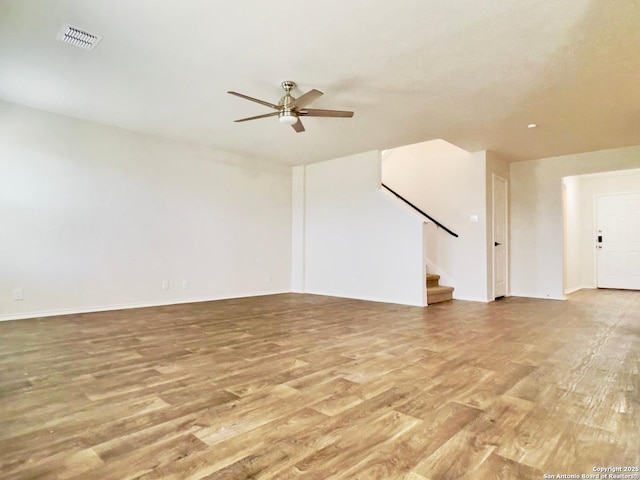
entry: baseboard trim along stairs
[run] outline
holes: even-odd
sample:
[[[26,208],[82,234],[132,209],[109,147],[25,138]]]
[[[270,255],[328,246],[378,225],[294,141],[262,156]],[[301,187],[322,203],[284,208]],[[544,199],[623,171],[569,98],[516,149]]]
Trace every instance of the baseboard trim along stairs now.
[[[427,298],[427,304],[439,303],[452,300],[452,296],[454,289],[453,287],[439,285],[440,276],[433,274],[427,274],[426,278]]]

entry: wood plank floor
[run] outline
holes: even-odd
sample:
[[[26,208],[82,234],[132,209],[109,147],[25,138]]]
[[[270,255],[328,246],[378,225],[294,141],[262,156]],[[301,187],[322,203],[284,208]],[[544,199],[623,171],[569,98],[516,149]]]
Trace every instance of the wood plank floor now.
[[[565,474],[594,474],[593,467],[640,466],[640,293],[626,291],[581,291],[562,301],[509,298],[489,304],[456,301],[420,308],[317,296],[291,294],[184,305],[45,318],[0,323],[0,478],[5,479],[457,479],[538,479]]]

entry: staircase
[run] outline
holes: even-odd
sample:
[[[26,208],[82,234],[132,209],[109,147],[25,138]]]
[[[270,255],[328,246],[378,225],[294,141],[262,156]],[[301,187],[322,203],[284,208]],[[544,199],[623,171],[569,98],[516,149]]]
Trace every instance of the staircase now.
[[[427,304],[439,303],[447,301],[452,300],[452,294],[455,288],[446,286],[440,286],[439,283],[440,276],[433,274],[427,274],[426,278],[427,296]]]

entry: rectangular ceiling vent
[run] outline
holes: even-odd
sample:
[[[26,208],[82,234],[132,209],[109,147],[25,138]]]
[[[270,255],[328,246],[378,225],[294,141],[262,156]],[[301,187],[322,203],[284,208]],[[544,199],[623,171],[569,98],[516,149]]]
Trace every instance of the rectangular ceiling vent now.
[[[86,31],[77,27],[65,23],[56,37],[60,41],[88,50],[93,50],[102,39],[103,37]]]

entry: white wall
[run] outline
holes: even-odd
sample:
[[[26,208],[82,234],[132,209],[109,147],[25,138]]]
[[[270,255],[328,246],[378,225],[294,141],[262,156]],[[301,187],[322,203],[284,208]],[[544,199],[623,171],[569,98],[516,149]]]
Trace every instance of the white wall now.
[[[427,263],[438,270],[430,272],[443,275],[441,283],[455,287],[454,298],[466,300],[485,301],[489,300],[488,283],[487,223],[491,220],[487,214],[486,180],[487,176],[485,152],[469,153],[442,140],[400,147],[386,152],[383,160],[382,171],[383,182],[440,222],[458,234],[458,239],[431,224],[427,226]],[[477,215],[478,222],[471,222],[471,215]]]
[[[380,152],[369,152],[302,167],[305,187],[304,198],[304,261],[305,291],[311,293],[421,306],[426,305],[426,295],[423,250],[423,221],[380,191]]]
[[[563,248],[564,250],[564,292],[569,293],[585,287],[582,282],[582,271],[584,258],[582,254],[580,245],[581,229],[581,219],[582,215],[580,197],[580,184],[579,177],[566,177],[562,180],[565,191],[565,212],[564,219],[565,227]]]
[[[569,261],[573,261],[573,265],[568,269],[567,278],[576,279],[565,287],[567,292],[583,288],[597,288],[596,254],[595,243],[596,229],[595,200],[598,195],[640,192],[640,170],[636,169],[599,174],[566,177],[564,180],[565,184],[576,184],[576,212],[567,212],[568,222],[570,228],[565,232],[567,248],[566,255]]]
[[[150,305],[290,291],[291,280],[291,171],[254,167],[249,160],[203,148],[199,148],[11,105],[0,103],[0,319],[17,318],[64,312],[88,311],[136,305]],[[12,301],[12,290],[22,287],[25,300]],[[170,290],[161,290],[162,280],[170,280]],[[183,281],[188,281],[188,288],[182,288]]]
[[[640,146],[615,149],[512,163],[511,171],[511,295],[545,298],[563,299],[563,221],[562,198],[562,178],[567,176],[640,168]]]
[[[305,166],[297,166],[292,168],[292,251],[291,255],[292,263],[292,292],[301,293],[305,293],[305,186]]]

